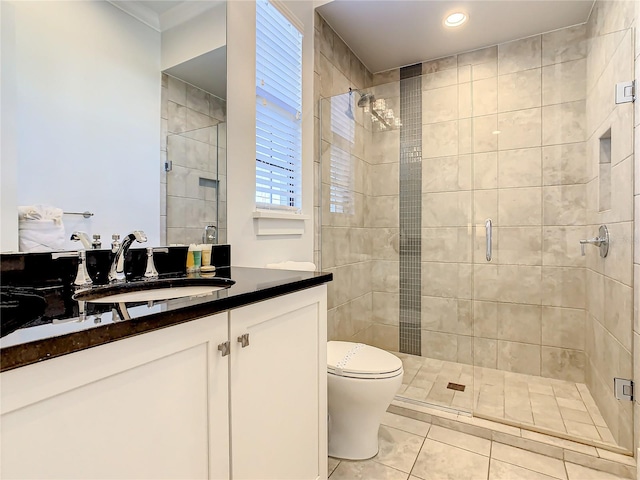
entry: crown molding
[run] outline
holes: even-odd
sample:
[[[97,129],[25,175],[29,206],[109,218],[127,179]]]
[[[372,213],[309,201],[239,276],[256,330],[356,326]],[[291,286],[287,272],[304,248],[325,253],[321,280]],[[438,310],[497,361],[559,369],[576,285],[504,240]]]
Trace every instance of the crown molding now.
[[[122,0],[107,0],[113,5],[146,25],[159,32],[161,31],[161,24],[160,19],[157,13],[151,9],[145,6],[142,2]]]
[[[159,16],[159,25],[160,31],[165,31],[190,20],[210,9],[226,3],[224,0],[206,0],[204,1],[186,1],[168,10]]]

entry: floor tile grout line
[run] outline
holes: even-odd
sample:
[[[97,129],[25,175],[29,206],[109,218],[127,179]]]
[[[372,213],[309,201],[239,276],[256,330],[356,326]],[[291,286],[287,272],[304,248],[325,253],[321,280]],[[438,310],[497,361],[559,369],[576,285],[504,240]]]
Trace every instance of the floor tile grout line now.
[[[558,477],[554,475],[552,475],[529,468],[522,465],[516,464],[508,460],[501,460],[497,459],[495,460],[512,465],[516,466],[523,469],[550,477],[560,480],[567,480]],[[505,444],[501,444],[503,445],[512,448],[520,450],[536,455],[544,457],[548,460],[557,460],[562,462],[564,468],[566,473],[565,461],[539,453],[511,445]]]
[[[410,470],[409,474],[407,478],[411,477],[413,475],[413,471],[417,462],[418,459],[426,441],[427,437],[425,436],[419,450],[413,463]],[[429,431],[431,428],[430,426]],[[433,424],[430,425],[433,426]]]

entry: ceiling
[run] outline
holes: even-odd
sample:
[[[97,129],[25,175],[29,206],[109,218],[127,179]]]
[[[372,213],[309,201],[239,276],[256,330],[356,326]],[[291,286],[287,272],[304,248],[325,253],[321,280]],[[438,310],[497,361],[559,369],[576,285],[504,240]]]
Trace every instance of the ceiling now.
[[[441,0],[334,0],[317,8],[320,14],[371,72],[375,73],[530,36],[586,22],[595,0],[473,0],[469,1]],[[445,15],[462,8],[468,14],[469,20],[463,26],[453,29],[444,27],[442,23]]]

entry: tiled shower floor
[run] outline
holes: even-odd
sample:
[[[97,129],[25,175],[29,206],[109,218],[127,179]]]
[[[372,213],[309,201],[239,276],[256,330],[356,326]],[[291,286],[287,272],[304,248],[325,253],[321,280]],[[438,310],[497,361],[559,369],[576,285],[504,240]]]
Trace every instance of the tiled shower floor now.
[[[475,416],[506,423],[527,429],[596,445],[600,444],[617,445],[585,384],[571,382],[515,373],[398,353],[394,353],[403,361],[405,374],[399,395],[406,399],[469,412]],[[449,382],[466,386],[464,391],[458,391],[447,388]]]

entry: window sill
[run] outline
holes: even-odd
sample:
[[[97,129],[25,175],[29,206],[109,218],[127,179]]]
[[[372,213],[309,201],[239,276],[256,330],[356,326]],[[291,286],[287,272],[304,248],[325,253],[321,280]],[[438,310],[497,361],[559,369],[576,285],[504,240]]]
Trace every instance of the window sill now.
[[[257,236],[278,235],[300,235],[304,234],[305,228],[305,221],[309,219],[310,215],[294,214],[285,212],[269,211],[255,211],[253,214],[255,231]]]

